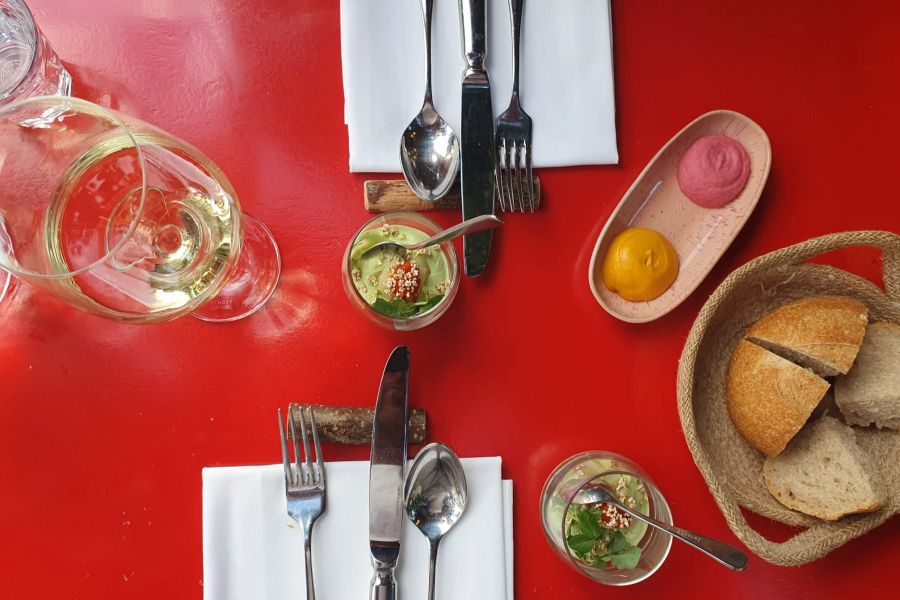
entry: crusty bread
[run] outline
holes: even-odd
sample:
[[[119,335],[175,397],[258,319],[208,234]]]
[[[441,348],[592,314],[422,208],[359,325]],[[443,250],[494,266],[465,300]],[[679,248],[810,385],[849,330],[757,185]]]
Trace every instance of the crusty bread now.
[[[870,512],[885,505],[883,485],[872,459],[856,442],[856,435],[852,428],[831,417],[824,417],[804,428],[779,456],[768,458],[764,463],[763,476],[766,487],[779,502],[789,508],[827,520],[835,520],[847,514]]]
[[[729,414],[738,431],[755,447],[770,456],[778,455],[805,423],[829,387],[829,383],[812,373],[746,340],[742,340],[737,343],[731,357],[726,384],[726,401]]]
[[[877,426],[900,430],[900,324],[880,322],[870,325],[854,366],[847,375],[837,378],[835,382],[835,400],[846,421],[851,424],[867,426],[873,423]]]
[[[821,376],[831,376],[849,372],[865,335],[868,313],[867,307],[857,300],[839,296],[816,296],[792,302],[766,315],[748,330],[747,339],[797,364],[811,369]]]

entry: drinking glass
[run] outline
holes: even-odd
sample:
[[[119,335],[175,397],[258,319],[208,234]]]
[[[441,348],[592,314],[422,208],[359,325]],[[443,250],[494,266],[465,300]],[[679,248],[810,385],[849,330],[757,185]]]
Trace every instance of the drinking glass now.
[[[0,104],[8,103],[28,96],[46,94],[69,95],[71,90],[71,78],[35,22],[27,6],[20,0],[0,0]],[[9,272],[0,269],[0,304],[5,299],[8,291],[14,283]]]
[[[230,321],[252,314],[272,296],[280,274],[280,255],[272,235],[263,224],[241,212],[236,194],[224,174],[201,152],[180,139],[150,125],[83,100],[57,96],[37,96],[0,108],[0,258],[0,267],[83,310],[125,322],[144,323],[167,321],[189,313],[206,320]]]
[[[20,0],[0,0],[0,103],[9,103],[29,96],[42,95],[70,95],[71,87],[71,77],[36,24],[26,4]]]
[[[623,476],[636,478],[646,491],[649,516],[667,524],[672,525],[672,515],[664,496],[643,470],[636,463],[625,457],[608,451],[591,451],[572,456],[557,467],[550,475],[544,486],[541,496],[541,517],[545,536],[558,556],[571,567],[591,579],[608,585],[621,586],[637,583],[651,576],[662,564],[668,555],[672,542],[671,536],[655,528],[648,527],[636,545],[641,549],[640,557],[633,569],[603,568],[587,564],[574,555],[567,542],[566,524],[569,511],[581,491],[598,484],[609,488],[609,482]]]

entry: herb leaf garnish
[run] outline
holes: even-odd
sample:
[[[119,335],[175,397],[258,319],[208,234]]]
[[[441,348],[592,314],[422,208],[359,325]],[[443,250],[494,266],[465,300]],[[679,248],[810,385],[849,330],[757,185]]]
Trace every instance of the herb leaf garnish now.
[[[398,319],[405,319],[426,312],[435,306],[445,297],[442,293],[431,297],[427,301],[412,303],[408,303],[398,299],[397,300],[387,301],[380,297],[371,305],[373,309],[386,316]]]
[[[625,536],[623,530],[604,527],[601,523],[601,512],[598,506],[578,506],[572,505],[569,509],[571,517],[566,532],[566,542],[569,548],[576,557],[591,565],[601,568],[633,569],[639,561],[641,554],[641,548],[632,545]]]

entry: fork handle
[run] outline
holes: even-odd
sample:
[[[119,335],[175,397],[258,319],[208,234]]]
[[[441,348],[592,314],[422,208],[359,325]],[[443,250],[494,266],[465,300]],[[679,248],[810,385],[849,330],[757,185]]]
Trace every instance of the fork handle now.
[[[513,45],[513,78],[512,95],[518,98],[519,94],[519,66],[520,48],[521,26],[524,4],[524,0],[509,0],[511,19],[511,26]]]
[[[315,600],[315,593],[312,561],[311,540],[311,532],[307,531],[304,534],[304,547],[306,571],[306,600]]]

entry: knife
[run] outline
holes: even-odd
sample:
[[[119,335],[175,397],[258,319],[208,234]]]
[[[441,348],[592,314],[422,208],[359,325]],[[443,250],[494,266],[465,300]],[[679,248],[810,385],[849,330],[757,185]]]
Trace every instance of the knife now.
[[[376,404],[373,427],[369,487],[369,527],[370,549],[375,573],[371,583],[371,600],[396,600],[397,588],[394,573],[400,550],[400,539],[403,519],[402,508],[403,475],[406,459],[407,435],[407,405],[409,354],[407,347],[399,346],[394,349],[385,366]]]
[[[494,212],[495,157],[494,136],[494,125],[489,78],[484,66],[486,51],[485,37],[486,31],[486,0],[459,0],[464,55],[467,65],[464,72],[462,87],[462,108],[460,174],[463,220]],[[491,249],[492,231],[486,231],[466,235],[463,240],[465,275],[474,277],[481,274],[485,268]]]

